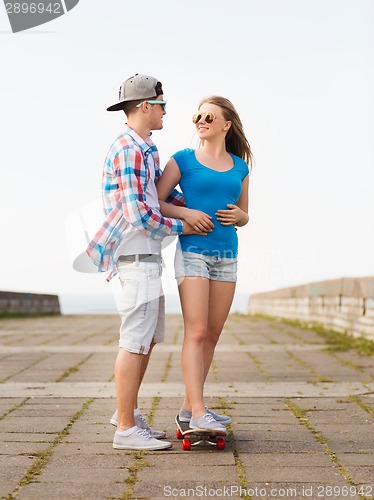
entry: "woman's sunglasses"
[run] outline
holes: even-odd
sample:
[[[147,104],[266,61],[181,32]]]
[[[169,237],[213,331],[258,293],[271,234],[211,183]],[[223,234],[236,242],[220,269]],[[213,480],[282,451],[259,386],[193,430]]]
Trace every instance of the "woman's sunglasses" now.
[[[163,111],[167,110],[166,109],[166,101],[156,100],[146,100],[140,103],[135,107],[139,108],[144,102],[146,102],[153,105],[156,104],[158,104],[162,106]]]
[[[192,118],[193,123],[196,124],[204,117],[204,121],[209,124],[210,124],[216,119],[223,119],[224,121],[224,118],[218,118],[212,113],[196,113],[198,114],[194,114]]]

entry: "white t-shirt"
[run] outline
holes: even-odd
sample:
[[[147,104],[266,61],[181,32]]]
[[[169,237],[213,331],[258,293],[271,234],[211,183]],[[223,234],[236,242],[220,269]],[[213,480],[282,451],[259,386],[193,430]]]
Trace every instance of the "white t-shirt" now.
[[[115,252],[115,262],[122,255],[147,254],[157,254],[161,255],[161,245],[162,239],[155,240],[149,236],[149,232],[144,229],[135,227],[129,223],[126,228],[120,243]],[[148,206],[155,211],[159,211],[160,207],[158,200],[158,196],[154,180],[155,174],[153,163],[149,162],[149,166],[148,166],[150,175],[145,192]]]

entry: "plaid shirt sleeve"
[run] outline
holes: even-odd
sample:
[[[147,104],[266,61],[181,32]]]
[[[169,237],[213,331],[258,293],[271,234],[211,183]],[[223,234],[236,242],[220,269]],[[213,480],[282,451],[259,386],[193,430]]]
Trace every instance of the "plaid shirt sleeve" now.
[[[148,181],[147,156],[146,152],[144,156],[141,152],[133,148],[127,148],[120,151],[114,160],[114,167],[118,177],[118,186],[122,207],[123,217],[130,223],[136,227],[148,231],[150,235],[153,239],[160,239],[170,235],[179,234],[183,232],[183,225],[181,220],[163,217],[159,211],[151,208],[147,205],[146,200],[145,187]]]
[[[125,221],[122,216],[120,203],[119,202],[107,216],[103,224],[93,237],[88,246],[86,252],[100,272],[108,271],[110,268],[114,269],[114,251],[123,230]],[[107,280],[109,281],[114,274],[112,270]]]
[[[166,200],[166,202],[172,204],[176,206],[180,206],[185,207],[186,205],[184,197],[182,193],[181,193],[176,189],[175,188]]]

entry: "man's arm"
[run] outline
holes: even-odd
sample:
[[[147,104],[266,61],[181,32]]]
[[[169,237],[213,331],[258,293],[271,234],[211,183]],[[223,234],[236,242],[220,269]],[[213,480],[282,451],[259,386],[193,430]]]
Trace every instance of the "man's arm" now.
[[[118,186],[120,194],[123,214],[127,221],[137,228],[147,230],[153,239],[160,239],[170,235],[181,234],[184,228],[181,220],[162,216],[160,212],[148,206],[146,199],[146,195],[143,188],[147,173],[142,154],[138,151],[132,148],[128,148],[121,151],[113,162],[115,169],[118,173]]]

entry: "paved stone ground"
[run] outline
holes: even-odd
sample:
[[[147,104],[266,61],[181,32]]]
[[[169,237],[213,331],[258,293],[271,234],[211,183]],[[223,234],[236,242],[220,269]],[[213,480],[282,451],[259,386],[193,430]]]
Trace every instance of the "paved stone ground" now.
[[[312,331],[274,321],[237,315],[230,316],[225,327],[206,386],[207,404],[232,416],[226,449],[222,452],[207,445],[184,451],[175,436],[174,417],[180,405],[183,387],[180,369],[180,348],[183,336],[182,317],[173,315],[167,317],[167,337],[165,343],[155,348],[141,393],[141,407],[155,427],[166,430],[174,448],[161,452],[126,452],[114,450],[111,445],[114,428],[107,422],[115,408],[113,372],[119,322],[117,316],[67,316],[48,318],[0,320],[0,495],[2,499],[63,500],[198,498],[294,498],[370,498],[374,496],[374,358],[360,355],[354,351],[339,352],[327,351],[323,339]]]

